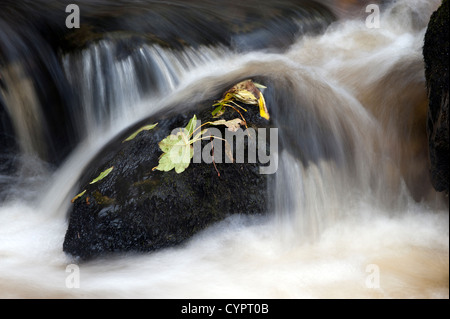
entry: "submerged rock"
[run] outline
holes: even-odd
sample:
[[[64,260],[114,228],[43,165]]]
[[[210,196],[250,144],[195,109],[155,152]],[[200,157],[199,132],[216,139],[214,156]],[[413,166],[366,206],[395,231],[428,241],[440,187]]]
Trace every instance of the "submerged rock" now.
[[[449,90],[449,66],[448,62],[449,56],[449,0],[444,0],[438,10],[432,14],[425,36],[423,51],[425,66],[425,71],[429,101],[427,128],[427,132],[429,144],[429,154],[431,166],[431,177],[434,188],[438,191],[448,193],[449,189],[448,177],[449,161],[449,120],[448,116]]]
[[[247,155],[242,162],[225,163],[225,151],[221,162],[216,152],[215,159],[217,171],[213,163],[192,163],[183,173],[177,173],[173,170],[166,172],[154,170],[162,153],[158,143],[171,133],[173,129],[185,127],[194,114],[204,123],[212,119],[212,101],[208,101],[204,105],[183,114],[159,114],[134,126],[122,134],[103,149],[87,170],[81,183],[80,191],[87,190],[75,200],[70,214],[69,223],[63,246],[65,252],[85,260],[112,252],[144,252],[179,244],[206,227],[233,214],[264,214],[267,210],[267,180],[269,175],[260,174],[261,163],[249,163]],[[257,106],[248,106],[248,112],[243,112],[250,128],[267,128],[270,122],[260,117]],[[124,142],[127,137],[141,126],[158,122],[154,129],[141,131],[134,139]],[[98,183],[88,184],[102,172],[112,167],[112,171]],[[252,141],[256,141],[256,135],[249,139],[245,138],[244,154],[248,154]],[[238,113],[230,109],[222,116],[226,119],[239,117]],[[202,142],[202,151],[210,143],[208,139]],[[226,127],[219,127],[224,137]]]

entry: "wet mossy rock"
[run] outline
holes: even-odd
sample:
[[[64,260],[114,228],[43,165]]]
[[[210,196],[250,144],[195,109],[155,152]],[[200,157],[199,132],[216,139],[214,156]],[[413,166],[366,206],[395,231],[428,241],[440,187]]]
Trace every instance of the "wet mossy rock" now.
[[[444,0],[439,8],[432,15],[425,35],[423,51],[425,66],[425,72],[429,101],[427,128],[427,132],[429,144],[429,153],[431,169],[431,177],[433,185],[437,191],[448,193],[449,189],[448,177],[449,161],[449,120],[448,116],[449,88],[449,0]]]
[[[105,147],[93,161],[85,173],[79,191],[86,190],[84,194],[74,201],[69,218],[69,223],[63,246],[65,252],[82,260],[116,252],[147,252],[179,244],[205,228],[233,214],[266,214],[268,201],[267,184],[268,175],[260,174],[261,163],[249,163],[245,157],[244,163],[225,163],[225,153],[222,163],[216,163],[219,176],[213,163],[192,163],[183,173],[177,173],[173,170],[166,172],[151,169],[158,165],[158,160],[162,152],[157,144],[170,134],[174,128],[185,127],[194,114],[204,123],[212,119],[213,101],[209,101],[184,114],[158,114],[130,128]],[[258,106],[247,106],[248,112],[242,112],[250,128],[268,128],[270,122],[260,117]],[[133,140],[122,142],[142,125],[157,123],[154,129],[141,131]],[[109,167],[114,167],[106,177],[94,184],[88,184]],[[230,109],[221,117],[228,120],[239,117],[238,113]],[[248,141],[246,137],[244,150],[247,155]],[[217,127],[224,135],[226,128]],[[203,147],[211,141],[207,140],[202,142]],[[267,155],[270,145],[266,143]]]

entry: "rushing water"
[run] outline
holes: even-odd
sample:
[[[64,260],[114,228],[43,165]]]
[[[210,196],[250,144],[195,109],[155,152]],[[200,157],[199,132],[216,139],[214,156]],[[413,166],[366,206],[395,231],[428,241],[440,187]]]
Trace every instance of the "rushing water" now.
[[[223,46],[200,46],[174,51],[155,45],[144,45],[123,59],[114,59],[115,43],[109,40],[101,41],[76,54],[61,57],[64,76],[77,93],[72,132],[79,140],[61,164],[50,164],[37,156],[45,153],[45,138],[50,134],[37,104],[38,89],[24,82],[20,97],[9,94],[6,102],[17,107],[13,116],[22,155],[13,159],[24,164],[14,173],[0,173],[0,269],[0,297],[39,298],[314,298],[449,298],[449,234],[448,199],[433,191],[428,178],[425,127],[426,97],[422,53],[423,37],[429,16],[439,6],[439,1],[398,1],[382,7],[380,28],[367,28],[364,15],[342,18],[320,35],[299,37],[286,51],[241,51]],[[110,257],[80,264],[80,288],[66,287],[66,267],[75,261],[61,251],[67,224],[66,214],[84,168],[100,147],[121,130],[148,115],[186,100],[200,101],[220,85],[249,75],[257,75],[267,79],[266,101],[285,148],[279,155],[279,168],[269,190],[274,196],[273,213],[265,217],[234,216],[200,233],[183,245],[143,255]],[[325,2],[341,16],[347,2]],[[34,122],[25,112],[34,112]]]

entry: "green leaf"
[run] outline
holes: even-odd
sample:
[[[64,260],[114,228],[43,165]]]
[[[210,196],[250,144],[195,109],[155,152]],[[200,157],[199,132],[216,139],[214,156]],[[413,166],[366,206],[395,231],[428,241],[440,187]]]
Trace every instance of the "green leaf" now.
[[[225,110],[224,104],[220,104],[219,106],[214,109],[212,113],[211,113],[213,117],[219,117],[224,114]]]
[[[175,169],[176,173],[180,173],[184,171],[190,164],[190,161],[193,156],[193,147],[189,145],[176,149],[174,153],[169,153],[170,157],[171,155],[171,160],[175,162]]]
[[[73,203],[79,198],[83,196],[86,192],[86,190],[84,190],[84,191],[75,196],[71,201],[71,203]]]
[[[154,169],[162,171],[169,171],[173,169],[178,173],[182,172],[190,165],[190,161],[193,156],[194,152],[191,142],[187,136],[188,129],[179,132],[175,135],[170,135],[160,142],[159,145],[164,154],[160,157],[158,165]]]
[[[90,184],[93,184],[103,179],[113,170],[114,166],[111,167],[101,173],[100,174],[99,176],[92,181],[91,180]]]
[[[193,156],[193,147],[189,145],[185,146],[181,146],[177,145],[170,150],[170,152],[164,154],[160,157],[158,166],[155,169],[166,172],[175,169],[176,172],[179,173],[183,172],[190,164],[190,161]]]
[[[169,154],[165,153],[160,157],[159,161],[159,165],[153,169],[156,169],[162,171],[167,171],[165,172],[172,170],[175,166],[175,165],[171,160]]]
[[[145,130],[150,130],[154,128],[158,123],[155,124],[147,125],[143,127],[142,127],[132,134],[126,139],[123,142],[129,141],[133,139],[141,132]]]
[[[192,119],[189,122],[185,129],[187,130],[187,134],[186,134],[188,137],[192,135],[197,125],[197,118],[195,114]]]
[[[168,153],[177,143],[183,142],[182,137],[179,133],[177,135],[173,135],[173,134],[168,136],[164,139],[158,143],[158,144],[160,148],[164,153]]]

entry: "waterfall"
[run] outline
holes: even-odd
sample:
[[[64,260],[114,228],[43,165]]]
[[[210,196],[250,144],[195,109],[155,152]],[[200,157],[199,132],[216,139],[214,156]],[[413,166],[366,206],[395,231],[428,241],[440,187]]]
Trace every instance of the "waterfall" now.
[[[449,240],[448,199],[433,190],[428,176],[425,127],[427,99],[421,51],[428,18],[439,5],[439,1],[415,1],[383,2],[380,28],[367,28],[363,17],[341,17],[320,34],[288,33],[293,42],[284,48],[260,49],[261,41],[273,29],[292,30],[281,22],[248,37],[236,36],[228,43],[189,45],[175,48],[112,36],[89,44],[78,51],[54,53],[42,38],[35,39],[33,51],[41,53],[33,59],[27,58],[29,44],[23,34],[17,35],[21,41],[13,43],[16,32],[0,19],[0,53],[7,52],[8,60],[1,61],[0,116],[3,104],[20,150],[0,154],[0,162],[4,158],[18,163],[16,169],[0,169],[0,297],[81,298],[367,298],[448,298]],[[271,201],[269,216],[246,217],[238,214],[200,233],[183,245],[147,254],[106,258],[79,265],[81,277],[80,288],[68,288],[66,269],[75,262],[61,251],[67,223],[67,214],[83,171],[101,148],[122,131],[144,118],[175,107],[180,113],[187,101],[193,105],[222,93],[219,88],[247,77],[264,78],[266,102],[279,134],[278,170],[270,179],[268,191]],[[199,1],[199,10],[221,16],[219,10]],[[348,2],[321,1],[331,9],[337,11]],[[374,268],[379,272],[379,282],[367,282]],[[64,125],[54,125],[59,115]],[[16,63],[8,63],[19,52]],[[50,88],[45,89],[44,79],[48,79]],[[58,160],[50,160],[60,150]],[[52,102],[50,114],[45,105]]]

